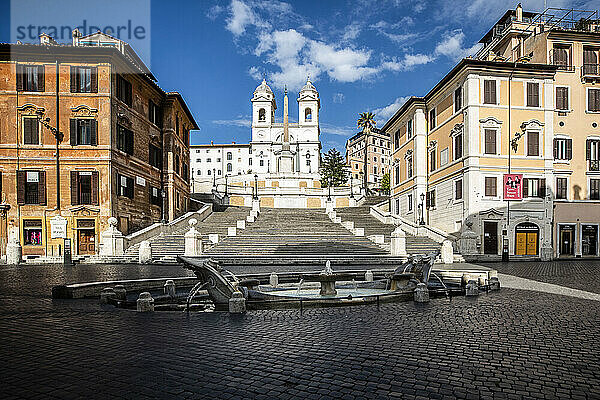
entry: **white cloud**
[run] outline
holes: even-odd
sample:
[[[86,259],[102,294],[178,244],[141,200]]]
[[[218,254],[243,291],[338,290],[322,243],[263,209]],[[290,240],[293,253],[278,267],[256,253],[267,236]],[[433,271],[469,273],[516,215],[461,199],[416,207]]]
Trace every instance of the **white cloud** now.
[[[326,123],[320,123],[320,127],[322,132],[328,134],[339,136],[343,136],[348,137],[353,135],[357,132],[357,128],[349,126],[338,126]]]
[[[241,36],[246,30],[246,26],[253,25],[265,28],[269,25],[260,19],[248,5],[239,0],[232,0],[230,7],[231,14],[227,20],[226,28],[236,36]]]
[[[248,72],[251,77],[255,80],[259,81],[263,79],[264,74],[263,74],[258,67],[253,66],[249,68]]]
[[[226,120],[213,120],[212,123],[218,125],[231,126],[242,127],[246,128],[247,127],[251,127],[251,120],[249,117],[245,117],[239,116],[238,118]]]
[[[353,23],[349,25],[344,28],[344,32],[342,36],[342,41],[347,42],[354,40],[358,37],[361,32],[362,28],[361,24],[357,22],[353,22]]]
[[[435,60],[434,56],[423,54],[405,54],[403,58],[401,59],[394,58],[394,59],[386,61],[382,63],[382,68],[388,70],[394,71],[396,72],[409,70],[419,65],[423,65],[431,62]]]
[[[224,11],[224,8],[222,6],[218,5],[214,5],[214,6],[210,8],[206,14],[206,15],[209,19],[214,20]]]
[[[458,60],[473,54],[478,51],[481,45],[478,43],[469,48],[464,48],[463,44],[465,36],[462,30],[458,29],[445,34],[442,40],[437,45],[434,53],[444,55],[454,60]]]
[[[390,117],[394,115],[395,112],[401,108],[404,103],[410,99],[410,96],[405,96],[403,97],[399,97],[395,99],[392,103],[386,106],[379,108],[377,108],[372,111],[375,115],[376,120],[378,120],[383,125]]]
[[[311,60],[314,60],[332,79],[343,82],[352,82],[363,79],[377,72],[377,68],[366,66],[371,56],[371,52],[366,50],[355,50],[348,47],[344,48],[337,48],[331,45],[321,42],[311,41],[309,53]]]
[[[335,103],[340,104],[344,102],[345,96],[343,93],[334,93],[333,96],[333,103]]]

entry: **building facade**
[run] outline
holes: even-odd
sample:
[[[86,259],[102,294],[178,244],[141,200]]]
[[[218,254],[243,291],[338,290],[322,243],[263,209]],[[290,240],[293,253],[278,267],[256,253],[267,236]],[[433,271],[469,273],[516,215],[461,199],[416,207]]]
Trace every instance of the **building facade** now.
[[[365,130],[356,134],[346,141],[346,163],[353,178],[367,186],[370,189],[379,188],[384,175],[389,172],[391,160],[391,152],[390,135],[386,131],[375,128],[369,130]],[[367,178],[365,179],[365,168]]]
[[[509,10],[482,40],[484,46],[474,59],[464,59],[424,97],[411,99],[382,127],[392,135],[393,150],[391,182],[393,213],[417,223],[425,223],[456,235],[473,234],[477,239],[475,253],[499,257],[505,247],[510,255],[548,259],[561,256],[598,256],[599,195],[598,148],[600,113],[600,90],[593,86],[599,80],[598,55],[600,36],[593,19],[577,21],[569,18],[569,10],[560,18],[544,13],[524,13],[520,7]],[[503,189],[513,181],[505,181],[508,173],[520,175],[523,199],[518,201],[505,201]],[[407,134],[409,123],[413,131],[412,135]]]
[[[191,180],[193,192],[205,192],[207,187],[215,186],[220,183],[225,175],[230,176],[248,174],[252,172],[253,163],[251,147],[250,144],[237,144],[234,142],[230,144],[215,144],[212,142],[208,145],[190,145]]]
[[[0,169],[2,185],[0,224],[1,252],[5,251],[7,240],[19,240],[25,256],[60,256],[66,239],[70,240],[74,255],[95,254],[99,252],[99,234],[108,227],[108,217],[117,217],[119,230],[126,234],[162,220],[170,220],[187,211],[189,192],[189,130],[198,128],[180,93],[163,91],[156,83],[156,79],[127,43],[100,32],[84,37],[74,30],[72,45],[60,45],[47,35],[42,35],[40,45],[0,44],[0,107],[3,117],[0,121]]]

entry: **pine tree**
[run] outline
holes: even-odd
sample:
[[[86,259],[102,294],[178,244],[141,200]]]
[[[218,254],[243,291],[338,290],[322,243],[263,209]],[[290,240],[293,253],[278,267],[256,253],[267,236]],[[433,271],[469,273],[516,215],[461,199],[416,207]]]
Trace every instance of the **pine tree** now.
[[[340,186],[346,183],[348,179],[348,174],[345,162],[340,152],[333,148],[324,155],[324,158],[320,172],[321,176],[321,187],[328,187],[329,183],[333,186]]]

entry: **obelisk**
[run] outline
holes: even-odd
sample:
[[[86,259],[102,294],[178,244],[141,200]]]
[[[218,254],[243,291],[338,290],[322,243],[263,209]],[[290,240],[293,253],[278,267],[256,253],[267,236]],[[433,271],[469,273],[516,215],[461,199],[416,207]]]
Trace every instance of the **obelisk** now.
[[[293,164],[293,154],[290,150],[289,124],[288,109],[288,102],[287,89],[286,87],[284,97],[284,125],[283,140],[281,152],[279,152],[278,167],[278,172],[283,173],[291,173],[294,171]]]

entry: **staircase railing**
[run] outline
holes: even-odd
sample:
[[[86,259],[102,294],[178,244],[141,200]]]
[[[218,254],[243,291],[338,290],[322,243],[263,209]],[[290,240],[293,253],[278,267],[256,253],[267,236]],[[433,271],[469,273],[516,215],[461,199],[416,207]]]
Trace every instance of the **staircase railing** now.
[[[405,219],[397,215],[391,214],[393,213],[381,209],[388,206],[388,200],[385,201],[370,207],[370,215],[376,218],[383,223],[399,226],[406,232],[414,236],[422,236],[427,237],[441,244],[445,240],[450,240],[454,242],[458,239],[457,237],[439,229],[426,225],[421,225]]]

